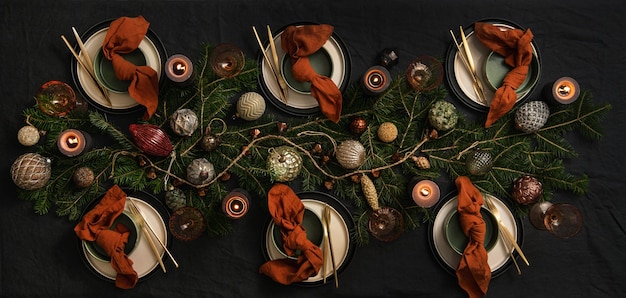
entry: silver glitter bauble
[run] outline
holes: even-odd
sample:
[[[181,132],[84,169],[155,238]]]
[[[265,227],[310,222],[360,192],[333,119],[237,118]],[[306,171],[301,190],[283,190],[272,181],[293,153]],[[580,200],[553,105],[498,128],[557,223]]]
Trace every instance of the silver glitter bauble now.
[[[207,159],[203,158],[199,158],[194,160],[188,165],[187,170],[187,180],[192,183],[198,185],[204,184],[209,182],[215,177],[216,173],[213,164],[208,161]]]
[[[358,141],[354,140],[346,140],[337,146],[336,152],[336,156],[337,160],[342,167],[346,169],[354,169],[360,167],[364,163],[365,159],[365,149],[363,145]]]
[[[431,125],[436,129],[442,131],[449,130],[455,126],[458,120],[458,114],[455,107],[452,103],[443,100],[439,100],[433,104],[429,111],[428,118]]]
[[[40,134],[37,128],[31,125],[29,125],[22,127],[18,132],[17,138],[18,138],[19,143],[25,146],[32,146],[38,143],[40,139]]]
[[[285,182],[294,180],[299,174],[303,165],[301,156],[294,148],[287,146],[282,146],[270,149],[267,161],[267,167],[272,181]]]
[[[170,117],[170,126],[175,133],[180,136],[191,136],[198,127],[198,119],[195,113],[190,109],[179,109],[173,113]]]
[[[51,176],[51,160],[37,153],[26,153],[17,158],[12,165],[11,170],[11,176],[15,184],[20,188],[27,190],[34,190],[43,187],[49,180]]]
[[[263,114],[265,110],[266,106],[263,96],[258,93],[254,92],[249,92],[242,94],[237,103],[237,116],[245,120],[251,121],[259,119]]]
[[[530,133],[535,132],[542,128],[546,123],[550,113],[548,104],[542,101],[531,101],[522,105],[517,111],[515,115],[515,127],[520,130],[524,132]]]
[[[466,165],[469,172],[473,175],[483,175],[490,171],[493,164],[493,157],[490,152],[480,149],[478,149],[473,151],[467,156],[466,161]]]

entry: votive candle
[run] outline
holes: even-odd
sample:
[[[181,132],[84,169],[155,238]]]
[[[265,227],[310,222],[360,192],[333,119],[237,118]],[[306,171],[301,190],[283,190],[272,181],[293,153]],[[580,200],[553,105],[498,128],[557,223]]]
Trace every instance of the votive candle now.
[[[421,180],[415,184],[412,190],[412,198],[415,203],[419,206],[426,208],[432,207],[437,203],[440,198],[440,190],[438,185],[434,182],[430,180]]]
[[[176,84],[185,85],[191,82],[193,79],[194,70],[192,61],[187,57],[181,54],[175,54],[168,59],[165,66],[166,74],[169,80],[170,80]]]
[[[366,71],[363,77],[362,81],[362,85],[364,89],[368,94],[372,95],[376,95],[381,93],[385,91],[389,87],[390,83],[390,75],[389,71],[385,68],[381,66],[373,66]]]
[[[89,135],[78,130],[74,129],[67,129],[60,134],[57,140],[57,146],[60,152],[64,155],[68,157],[73,157],[78,155],[82,153],[85,149],[89,147],[90,139]]]
[[[578,82],[574,79],[570,77],[561,77],[547,87],[549,88],[546,92],[549,97],[553,100],[561,104],[570,104],[576,101],[580,94],[580,88]]]
[[[229,217],[233,219],[238,219],[244,216],[248,212],[249,206],[249,201],[248,194],[245,190],[241,189],[234,189],[223,199],[222,204],[222,209],[225,214]]]

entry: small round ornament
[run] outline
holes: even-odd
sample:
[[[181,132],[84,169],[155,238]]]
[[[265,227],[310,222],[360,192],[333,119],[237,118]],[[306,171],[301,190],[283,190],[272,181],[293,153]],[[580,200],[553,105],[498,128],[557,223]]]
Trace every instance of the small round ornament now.
[[[365,159],[365,148],[359,141],[355,140],[346,140],[337,146],[336,152],[336,156],[337,160],[342,167],[346,169],[354,169],[360,167],[364,163]]]
[[[294,180],[299,174],[302,168],[303,163],[300,155],[294,147],[286,146],[281,146],[274,148],[270,148],[267,163],[267,167],[272,181],[285,182]]]
[[[143,152],[147,154],[159,157],[167,156],[172,152],[173,148],[170,140],[167,134],[157,126],[150,124],[130,124],[129,129],[138,148]]]
[[[440,131],[445,131],[450,129],[454,127],[458,120],[458,114],[455,106],[451,103],[443,100],[439,100],[433,104],[429,111],[428,118],[431,125],[436,129]]]
[[[377,131],[378,138],[383,142],[388,143],[392,142],[396,139],[398,135],[398,130],[394,123],[388,122],[383,122],[379,127]]]
[[[31,125],[26,125],[21,128],[18,132],[17,138],[18,138],[19,143],[25,146],[32,146],[38,143],[40,139],[40,133],[37,128]]]
[[[77,169],[73,173],[72,177],[72,181],[76,187],[81,188],[85,188],[90,186],[94,183],[95,179],[95,176],[93,171],[88,167],[81,167]]]
[[[174,112],[170,117],[170,126],[175,133],[180,136],[191,136],[198,127],[198,119],[194,111],[184,108],[186,109],[180,109]]]
[[[242,94],[237,103],[237,116],[245,120],[252,121],[259,119],[263,114],[265,112],[266,106],[263,96],[258,93],[254,92],[249,92]]]
[[[49,180],[51,176],[51,160],[37,153],[25,153],[17,158],[12,165],[11,170],[11,177],[15,184],[20,188],[26,190],[34,190],[43,187]]]
[[[469,172],[473,175],[477,175],[477,176],[486,174],[490,171],[493,164],[493,158],[492,154],[488,151],[481,149],[476,149],[469,154],[466,159],[466,165]]]
[[[538,202],[541,197],[543,193],[542,187],[542,183],[536,178],[529,175],[524,175],[514,181],[513,185],[512,196],[514,200],[520,204],[525,205],[530,205]]]
[[[221,138],[218,136],[210,133],[206,133],[202,138],[200,142],[200,144],[204,151],[211,152],[218,148],[221,143]]]
[[[170,210],[175,211],[180,208],[186,206],[186,196],[184,192],[179,188],[174,188],[165,192],[165,202],[167,206]]]
[[[517,111],[515,115],[515,127],[523,132],[532,133],[537,131],[543,127],[547,121],[549,116],[550,112],[548,104],[543,101],[531,101],[522,105]]]
[[[351,118],[349,126],[349,131],[354,134],[356,135],[360,135],[365,132],[366,129],[367,131],[367,126],[368,126],[367,122],[364,118],[359,116],[356,116]]]
[[[207,159],[203,158],[197,158],[190,163],[187,168],[187,180],[192,183],[196,185],[200,185],[208,182],[214,178],[216,174],[213,164],[208,161]]]

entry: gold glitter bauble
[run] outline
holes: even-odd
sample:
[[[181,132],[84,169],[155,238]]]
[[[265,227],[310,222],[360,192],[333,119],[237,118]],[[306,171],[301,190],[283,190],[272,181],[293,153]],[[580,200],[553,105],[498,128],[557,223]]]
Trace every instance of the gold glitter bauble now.
[[[388,143],[392,142],[396,139],[398,135],[398,131],[396,125],[390,122],[384,122],[386,123],[382,123],[378,129],[377,134],[379,139],[383,142]]]

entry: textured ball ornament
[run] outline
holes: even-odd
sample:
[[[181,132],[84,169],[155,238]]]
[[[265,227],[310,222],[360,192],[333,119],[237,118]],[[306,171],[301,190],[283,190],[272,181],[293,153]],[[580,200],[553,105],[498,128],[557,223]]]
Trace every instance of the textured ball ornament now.
[[[274,148],[270,148],[267,163],[267,167],[272,181],[285,182],[294,180],[299,174],[302,168],[303,164],[301,156],[294,148],[287,146],[281,146]]]
[[[515,127],[519,130],[529,133],[535,132],[542,128],[546,123],[550,113],[548,104],[542,101],[531,101],[522,105],[517,111],[515,115]]]
[[[538,202],[541,197],[543,193],[542,184],[539,180],[534,177],[526,175],[515,180],[513,184],[512,196],[519,204],[526,205],[530,205]]]
[[[259,93],[253,92],[249,92],[242,94],[237,103],[237,116],[245,120],[251,121],[259,119],[263,114],[266,108],[265,100]]]
[[[202,149],[208,152],[211,152],[218,148],[221,143],[221,139],[219,136],[208,133],[209,134],[206,134],[202,137],[200,145],[201,145]]]
[[[356,116],[351,119],[349,126],[349,131],[354,134],[356,135],[360,135],[366,131],[368,125],[365,119],[361,117],[357,116]]]
[[[187,180],[192,183],[196,185],[200,185],[208,182],[214,178],[216,174],[213,164],[208,161],[207,159],[203,158],[199,158],[194,160],[187,166]]]
[[[457,111],[455,107],[452,103],[445,101],[441,100],[434,103],[430,109],[428,115],[429,123],[436,129],[440,131],[444,131],[453,128],[456,124],[458,120],[458,115]]]
[[[337,146],[336,152],[336,156],[337,160],[342,167],[346,169],[354,169],[360,167],[364,163],[365,159],[365,149],[363,145],[358,141],[354,140],[346,140]]]
[[[26,125],[28,126],[23,126],[18,132],[17,136],[18,140],[19,143],[25,146],[32,146],[38,143],[40,139],[40,134],[37,128],[31,125]]]
[[[77,169],[73,173],[72,177],[72,181],[76,187],[81,188],[85,188],[90,186],[94,183],[95,179],[95,176],[93,171],[88,167],[81,167]]]
[[[178,188],[174,188],[170,190],[168,190],[165,194],[165,202],[167,206],[170,210],[175,211],[180,208],[186,206],[186,196],[182,190]]]
[[[150,155],[160,157],[168,156],[172,152],[173,148],[170,140],[167,134],[157,126],[149,124],[130,124],[129,129],[138,148],[143,152]]]
[[[170,126],[175,133],[180,136],[191,136],[198,127],[198,119],[194,111],[190,109],[179,109],[173,113],[170,117]]]
[[[477,176],[486,174],[490,171],[493,164],[493,157],[490,152],[481,149],[477,149],[470,153],[466,159],[466,165],[469,172],[473,175],[477,175]]]
[[[392,142],[396,139],[398,135],[398,130],[394,123],[388,122],[383,122],[379,127],[377,131],[378,138],[383,142],[388,143]]]
[[[26,190],[34,190],[43,187],[49,180],[51,176],[51,160],[37,153],[26,153],[17,158],[12,165],[11,170],[11,176],[15,184],[20,188]]]

